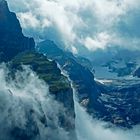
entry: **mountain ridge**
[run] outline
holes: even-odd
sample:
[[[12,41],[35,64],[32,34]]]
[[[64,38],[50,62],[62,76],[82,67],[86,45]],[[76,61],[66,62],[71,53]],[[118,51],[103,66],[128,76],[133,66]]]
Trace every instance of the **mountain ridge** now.
[[[8,61],[18,54],[18,53],[29,50],[34,50],[35,44],[34,39],[32,38],[25,37],[22,32],[22,29],[18,20],[15,13],[9,11],[8,5],[6,1],[5,0],[1,0],[0,3],[0,53],[1,51],[0,57],[2,61]],[[11,50],[13,51],[10,51]]]

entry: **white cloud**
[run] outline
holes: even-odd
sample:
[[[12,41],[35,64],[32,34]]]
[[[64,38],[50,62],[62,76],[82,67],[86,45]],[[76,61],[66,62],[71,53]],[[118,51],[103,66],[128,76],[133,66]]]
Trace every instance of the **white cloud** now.
[[[29,12],[25,13],[19,13],[18,16],[20,17],[22,26],[24,28],[38,28],[36,27],[40,26],[39,22],[33,14]]]
[[[77,54],[78,52],[78,51],[73,45],[72,48],[72,52],[73,54]]]
[[[132,29],[137,26],[138,22],[131,22],[134,21],[138,21],[139,17],[135,17],[136,13],[140,13],[140,1],[138,0],[79,0],[70,0],[72,1],[66,0],[30,0],[32,1],[24,0],[8,0],[11,10],[15,11],[19,18],[24,29],[24,33],[28,35],[35,36],[39,36],[45,39],[46,38],[54,40],[54,41],[64,45],[72,51],[73,50],[72,46],[76,47],[78,52],[78,45],[85,45],[83,40],[86,40],[86,48],[92,47],[88,44],[95,44],[95,48],[91,49],[93,51],[98,48],[105,48],[108,44],[108,39],[98,37],[100,33],[108,33],[109,38],[113,38],[113,44],[115,39],[116,45],[120,45],[125,48],[124,43],[129,34],[132,34],[133,30],[129,30],[130,25]],[[133,35],[127,40],[132,49],[134,45],[133,42],[135,41],[129,41],[130,38],[133,39]],[[125,33],[122,38],[121,32]],[[124,31],[125,27],[128,29]],[[139,47],[134,47],[135,49]],[[134,40],[136,40],[136,36]],[[119,43],[122,42],[122,44]]]
[[[87,37],[84,42],[85,46],[91,51],[93,51],[99,48],[100,49],[105,49],[107,45],[111,42],[111,38],[110,35],[109,35],[106,33],[102,32],[98,34],[97,37],[93,38]]]
[[[11,78],[9,71],[5,64],[0,64],[0,82],[1,80],[0,89],[0,115],[1,113],[0,122],[0,139],[7,140],[15,139],[14,134],[12,134],[16,132],[15,128],[19,128],[20,131],[21,129],[19,136],[24,130],[25,135],[29,136],[33,135],[33,139],[38,140],[44,140],[48,137],[51,139],[57,139],[59,140],[63,138],[66,140],[68,140],[68,133],[65,129],[60,126],[59,117],[60,116],[64,116],[64,118],[68,119],[72,119],[71,117],[66,115],[66,111],[62,104],[56,101],[53,96],[49,93],[49,87],[45,82],[38,78],[38,77],[29,67],[25,66],[23,66],[23,70],[21,71],[17,71],[15,74],[15,79]],[[38,130],[40,132],[38,132],[34,130]],[[47,126],[46,124],[47,121]]]

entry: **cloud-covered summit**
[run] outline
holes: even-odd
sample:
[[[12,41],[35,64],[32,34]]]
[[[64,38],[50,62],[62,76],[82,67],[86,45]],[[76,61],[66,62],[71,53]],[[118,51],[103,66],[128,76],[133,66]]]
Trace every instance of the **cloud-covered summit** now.
[[[37,39],[45,39],[47,38],[55,41],[55,42],[65,46],[65,47],[70,49],[72,52],[77,53],[82,45],[88,49],[88,50],[93,51],[99,48],[103,49],[109,46],[117,46],[126,47],[132,49],[139,49],[140,43],[139,39],[140,37],[140,27],[139,29],[140,21],[140,1],[138,0],[77,0],[70,0],[72,1],[66,0],[29,0],[31,1],[25,0],[8,0],[9,5],[11,10],[16,12],[19,18],[23,28],[24,33],[28,35],[33,36]]]

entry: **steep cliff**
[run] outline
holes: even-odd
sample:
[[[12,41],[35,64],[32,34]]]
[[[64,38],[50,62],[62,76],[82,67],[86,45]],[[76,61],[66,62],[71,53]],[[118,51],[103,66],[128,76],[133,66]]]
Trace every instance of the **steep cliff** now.
[[[70,77],[70,78],[74,83],[78,92],[79,101],[82,105],[86,107],[88,112],[92,114],[97,113],[99,110],[100,114],[104,114],[105,113],[104,106],[99,103],[97,99],[100,94],[100,90],[99,90],[97,85],[94,79],[94,76],[92,72],[87,68],[81,65],[77,59],[71,53],[71,55],[67,52],[65,52],[59,48],[57,46],[55,43],[49,40],[47,40],[38,44],[37,48],[39,52],[47,55],[47,57],[58,62],[65,71],[67,71]]]
[[[140,78],[140,67],[136,69],[133,75],[134,76]]]
[[[1,0],[0,3],[0,61],[7,61],[9,60],[19,53],[26,50],[33,50],[35,45],[33,38],[29,38],[24,36],[22,32],[22,29],[18,20],[15,14],[15,13],[9,11],[9,9],[6,1],[5,0]]]

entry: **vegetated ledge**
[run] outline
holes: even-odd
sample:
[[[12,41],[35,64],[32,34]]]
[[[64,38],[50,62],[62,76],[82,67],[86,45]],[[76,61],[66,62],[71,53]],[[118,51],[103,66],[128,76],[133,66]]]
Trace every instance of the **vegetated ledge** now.
[[[42,79],[47,83],[49,84],[50,88],[50,92],[55,93],[57,93],[59,91],[66,91],[70,89],[71,88],[69,83],[67,79],[67,78],[62,75],[60,70],[59,70],[55,61],[49,61],[46,56],[39,54],[33,51],[31,52],[24,52],[16,56],[11,62],[12,69],[20,69],[21,65],[27,65],[31,66],[31,69],[36,72],[40,79]]]

